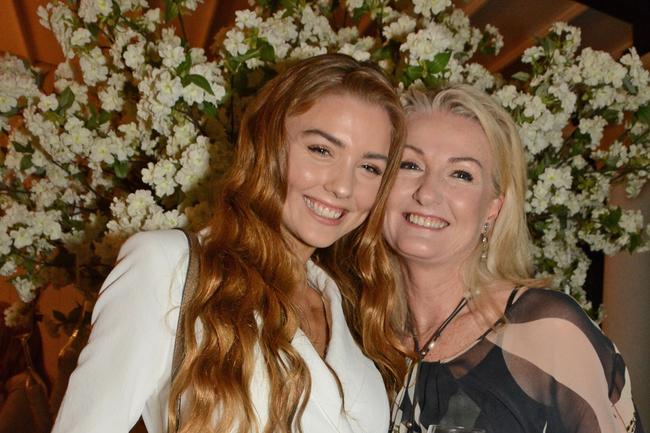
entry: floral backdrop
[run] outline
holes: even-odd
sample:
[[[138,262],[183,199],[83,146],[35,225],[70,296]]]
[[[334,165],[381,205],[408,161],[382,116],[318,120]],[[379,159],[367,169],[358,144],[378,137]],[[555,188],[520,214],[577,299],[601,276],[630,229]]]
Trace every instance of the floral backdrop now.
[[[135,231],[199,225],[210,215],[206,204],[214,182],[229,164],[241,113],[250,95],[292,61],[327,52],[340,52],[379,64],[402,91],[413,85],[434,88],[445,82],[466,82],[489,92],[511,113],[518,124],[528,157],[529,185],[526,209],[535,244],[535,261],[539,276],[552,276],[555,287],[572,295],[590,311],[583,287],[590,262],[585,251],[601,251],[606,254],[647,250],[650,231],[640,212],[609,205],[610,187],[622,181],[629,197],[637,196],[647,181],[650,169],[650,77],[633,48],[617,61],[607,53],[580,47],[580,29],[558,22],[521,57],[522,69],[511,76],[495,76],[474,60],[477,53],[497,54],[504,41],[493,25],[478,30],[450,0],[339,0],[258,0],[249,10],[237,11],[235,25],[217,35],[212,52],[188,46],[183,17],[195,10],[200,0],[165,0],[160,9],[150,7],[146,0],[55,0],[38,10],[40,22],[54,33],[67,60],[55,68],[53,89],[46,89],[40,71],[10,54],[0,58],[0,275],[15,288],[20,299],[5,312],[5,324],[18,328],[42,318],[52,333],[68,332],[86,320],[102,280],[109,271],[121,243]],[[55,311],[53,317],[41,317],[37,306],[40,293],[73,284],[88,301],[69,312]]]

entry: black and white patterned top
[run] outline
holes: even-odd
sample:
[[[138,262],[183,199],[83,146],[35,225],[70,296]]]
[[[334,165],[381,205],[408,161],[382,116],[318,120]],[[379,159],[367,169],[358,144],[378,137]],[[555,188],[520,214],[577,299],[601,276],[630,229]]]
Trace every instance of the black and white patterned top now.
[[[589,318],[572,298],[560,292],[541,289],[525,290],[515,301],[510,300],[504,314],[508,323],[488,331],[464,352],[444,362],[418,362],[407,379],[409,386],[397,395],[392,412],[391,431],[420,433],[419,425],[437,424],[480,428],[489,433],[620,433],[625,432],[644,433],[632,400],[629,376],[622,358],[613,344]]]

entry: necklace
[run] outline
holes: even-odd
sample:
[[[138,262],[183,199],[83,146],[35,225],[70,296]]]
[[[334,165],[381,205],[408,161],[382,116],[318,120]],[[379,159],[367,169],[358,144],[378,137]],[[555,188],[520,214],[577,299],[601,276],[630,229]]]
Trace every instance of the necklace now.
[[[463,297],[454,309],[449,315],[438,327],[433,333],[430,338],[426,341],[422,348],[419,347],[417,336],[412,331],[412,337],[414,342],[415,350],[418,354],[422,361],[430,351],[434,347],[437,340],[445,329],[467,304],[467,298]]]
[[[429,353],[444,330],[463,309],[468,303],[467,298],[463,297],[446,319],[442,322],[425,343],[422,348],[419,347],[418,340],[414,332],[411,333],[414,343],[415,350],[419,356],[417,362],[410,361],[406,381],[400,393],[399,392],[395,400],[399,399],[399,394],[402,394],[400,404],[394,407],[391,416],[389,432],[399,432],[400,426],[395,424],[399,414],[403,409],[403,404],[408,393],[408,389],[412,381],[413,372],[417,369],[415,383],[417,383],[419,374],[419,364]],[[415,424],[415,404],[413,404],[408,412],[402,412],[402,421],[408,432],[411,432]]]

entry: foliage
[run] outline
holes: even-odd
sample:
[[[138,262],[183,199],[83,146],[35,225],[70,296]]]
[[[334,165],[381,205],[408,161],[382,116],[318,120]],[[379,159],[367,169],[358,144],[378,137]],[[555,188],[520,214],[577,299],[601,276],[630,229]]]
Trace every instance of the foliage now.
[[[555,275],[555,284],[588,306],[582,288],[589,263],[583,248],[611,254],[648,248],[642,214],[608,205],[611,184],[624,181],[631,196],[637,195],[649,177],[650,79],[633,49],[618,61],[589,48],[580,50],[580,30],[559,23],[521,58],[527,68],[508,78],[494,76],[474,60],[477,53],[497,54],[504,42],[494,26],[480,30],[470,25],[468,17],[448,0],[351,0],[347,1],[259,0],[255,10],[237,11],[235,25],[218,36],[210,61],[203,49],[189,47],[184,34],[183,16],[195,10],[201,0],[166,0],[163,9],[150,8],[145,0],[77,1],[54,0],[38,12],[42,24],[53,31],[67,60],[56,68],[53,90],[45,91],[39,71],[8,54],[0,60],[0,134],[2,138],[0,202],[0,273],[15,287],[21,300],[7,312],[7,324],[15,324],[36,308],[40,290],[72,284],[84,292],[91,305],[123,239],[138,231],[202,223],[208,213],[206,201],[213,181],[227,167],[241,112],[250,96],[289,62],[325,52],[341,52],[379,64],[402,90],[414,86],[435,87],[445,82],[466,82],[492,93],[512,114],[519,126],[529,159],[528,219],[537,247],[535,255],[540,275]],[[53,322],[66,328],[80,320],[81,306],[67,314],[57,312]],[[603,146],[606,128],[616,128],[618,138]]]

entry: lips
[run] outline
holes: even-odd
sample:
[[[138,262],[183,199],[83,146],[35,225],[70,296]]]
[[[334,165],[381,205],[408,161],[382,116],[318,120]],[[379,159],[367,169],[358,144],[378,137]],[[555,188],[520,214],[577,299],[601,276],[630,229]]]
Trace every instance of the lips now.
[[[345,209],[338,208],[327,205],[322,202],[306,196],[302,196],[307,206],[313,213],[322,218],[329,220],[335,221],[341,219],[344,214],[346,213]]]
[[[404,218],[410,223],[414,225],[429,229],[441,229],[447,227],[450,223],[438,217],[428,216],[411,213],[404,213]]]

